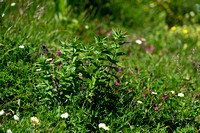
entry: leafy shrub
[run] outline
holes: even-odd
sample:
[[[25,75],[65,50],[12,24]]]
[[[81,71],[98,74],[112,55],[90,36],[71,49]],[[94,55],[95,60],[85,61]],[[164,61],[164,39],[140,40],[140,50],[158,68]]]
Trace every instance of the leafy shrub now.
[[[111,103],[115,101],[115,100],[119,100],[119,96],[116,94],[114,94],[114,90],[113,88],[115,80],[119,80],[116,74],[118,71],[118,62],[119,56],[123,55],[123,53],[119,51],[120,46],[124,44],[124,35],[120,31],[116,32],[113,32],[113,38],[102,38],[96,37],[96,42],[93,44],[89,44],[86,46],[79,42],[75,39],[69,42],[62,42],[62,47],[59,51],[60,55],[48,62],[45,56],[41,56],[38,60],[38,64],[35,65],[41,69],[40,78],[36,80],[39,84],[36,87],[40,90],[46,90],[40,92],[41,94],[45,93],[45,97],[40,97],[43,99],[47,97],[51,104],[56,100],[57,103],[68,103],[68,99],[71,103],[72,101],[71,97],[75,97],[80,100],[78,100],[78,104],[90,107],[90,106],[94,109],[98,109],[95,107],[103,105],[109,110],[114,108],[116,106],[110,107]],[[45,79],[44,81],[41,79]]]

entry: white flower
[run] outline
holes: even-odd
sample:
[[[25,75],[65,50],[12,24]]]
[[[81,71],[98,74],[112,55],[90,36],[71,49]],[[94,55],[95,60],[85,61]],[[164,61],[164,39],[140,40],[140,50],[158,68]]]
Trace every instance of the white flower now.
[[[105,129],[106,128],[106,124],[104,123],[100,123],[99,126],[99,128],[101,128]]]
[[[19,48],[24,48],[24,45],[20,45]]]
[[[140,101],[136,101],[140,104],[144,103],[141,101]]]
[[[39,119],[36,117],[31,117],[31,122],[34,126],[40,124]]]
[[[2,13],[2,17],[6,16],[4,15],[6,14]]]
[[[145,42],[147,40],[144,38],[140,38],[142,39],[140,40]]]
[[[148,5],[152,8],[156,6],[152,3],[151,3]]]
[[[1,110],[0,112],[0,116],[4,114],[5,113],[4,110]]]
[[[105,130],[110,130],[109,127],[107,127],[105,123],[101,123],[97,126],[99,126],[99,128],[103,128]]]
[[[11,129],[8,129],[6,133],[12,133]]]
[[[142,44],[142,42],[143,41],[139,40],[134,41],[138,44]]]
[[[157,95],[157,92],[152,92],[152,94]]]
[[[184,97],[184,94],[183,93],[179,93],[178,96],[180,97]]]
[[[103,129],[108,130],[109,130],[109,126],[108,128],[107,126]]]
[[[196,15],[195,14],[192,10],[190,13],[190,14],[192,17]]]
[[[45,61],[51,61],[52,59],[53,58],[49,58]]]
[[[69,114],[67,113],[65,113],[61,115],[61,118],[68,118]]]
[[[16,115],[14,115],[14,120],[15,120],[19,121],[19,117]]]
[[[11,6],[15,6],[17,4],[15,3],[11,3]]]
[[[36,71],[41,71],[41,67],[40,69],[36,69]]]
[[[175,91],[169,91],[173,94],[175,94]]]
[[[85,29],[88,29],[90,27],[87,25],[85,25]]]

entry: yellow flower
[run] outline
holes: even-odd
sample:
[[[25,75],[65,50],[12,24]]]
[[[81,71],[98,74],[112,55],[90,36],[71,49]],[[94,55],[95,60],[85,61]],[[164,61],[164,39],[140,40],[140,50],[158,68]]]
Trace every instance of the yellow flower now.
[[[188,33],[188,29],[187,31],[186,29],[182,31],[184,33],[182,34],[187,34]]]
[[[172,29],[170,30],[175,31],[176,29],[176,27],[174,26],[170,28]]]

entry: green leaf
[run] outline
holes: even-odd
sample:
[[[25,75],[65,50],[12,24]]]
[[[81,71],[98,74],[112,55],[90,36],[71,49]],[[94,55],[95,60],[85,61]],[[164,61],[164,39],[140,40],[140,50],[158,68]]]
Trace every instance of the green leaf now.
[[[119,52],[118,51],[117,56],[125,55],[125,53],[123,52]]]
[[[116,64],[116,61],[111,59],[111,57],[107,55],[107,59],[114,64]]]
[[[93,83],[91,79],[87,78],[83,78],[82,80],[88,82],[86,83],[92,84]]]

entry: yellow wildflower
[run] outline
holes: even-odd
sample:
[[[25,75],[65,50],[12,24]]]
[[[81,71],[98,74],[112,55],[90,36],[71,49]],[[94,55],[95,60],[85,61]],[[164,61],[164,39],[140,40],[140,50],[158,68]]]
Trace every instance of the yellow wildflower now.
[[[176,27],[174,26],[170,28],[172,29],[170,30],[175,31],[176,29]]]
[[[183,34],[187,34],[188,32],[189,31],[185,29],[181,32],[183,32]]]

